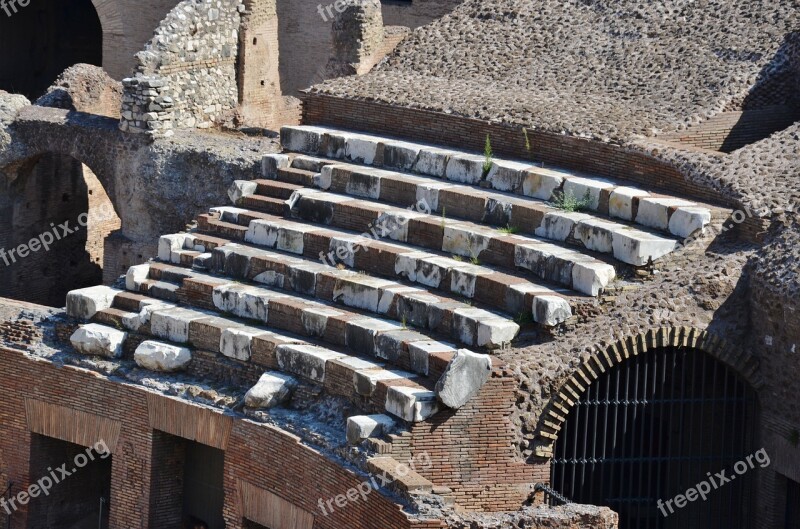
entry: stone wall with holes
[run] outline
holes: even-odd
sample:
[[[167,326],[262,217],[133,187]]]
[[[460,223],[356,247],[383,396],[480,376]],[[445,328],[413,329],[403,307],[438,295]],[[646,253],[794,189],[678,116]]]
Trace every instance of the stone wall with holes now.
[[[207,128],[230,119],[238,101],[236,66],[242,6],[238,0],[184,0],[173,9],[161,23],[153,38],[137,56],[138,63],[134,76],[123,80],[124,90],[120,126],[123,131],[140,132],[156,135],[171,136],[174,129],[193,128]]]

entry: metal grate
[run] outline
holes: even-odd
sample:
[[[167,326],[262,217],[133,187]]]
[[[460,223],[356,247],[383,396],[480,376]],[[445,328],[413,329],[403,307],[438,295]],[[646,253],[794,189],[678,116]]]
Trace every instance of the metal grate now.
[[[664,516],[657,506],[657,500],[666,501],[724,469],[731,476],[734,464],[752,453],[755,394],[733,371],[703,352],[687,348],[663,348],[639,355],[609,370],[590,386],[571,411],[559,435],[552,465],[551,485],[556,491],[578,503],[608,506],[620,514],[620,529],[749,529],[751,520],[749,500],[755,469],[710,492],[706,501],[699,499]]]

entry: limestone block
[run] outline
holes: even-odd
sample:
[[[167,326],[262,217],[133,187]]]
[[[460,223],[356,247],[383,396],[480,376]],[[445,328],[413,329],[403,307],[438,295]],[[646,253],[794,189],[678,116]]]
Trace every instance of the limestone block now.
[[[431,147],[423,147],[420,152],[416,163],[413,169],[418,173],[441,178],[445,177],[449,158],[453,152],[443,149],[439,149]]]
[[[656,260],[674,251],[677,245],[677,241],[633,228],[624,227],[613,231],[613,252],[616,259],[634,266],[642,266],[647,264],[650,259]]]
[[[329,318],[342,315],[343,313],[334,309],[321,307],[311,307],[303,310],[301,314],[301,318],[304,330],[308,333],[309,336],[318,337],[324,336]]]
[[[252,244],[273,248],[277,242],[278,230],[278,226],[277,222],[260,219],[254,219],[249,223],[248,230],[245,235],[245,241]]]
[[[290,160],[288,155],[284,154],[279,154],[271,153],[273,154],[268,154],[262,157],[262,176],[267,179],[277,179],[277,174],[279,169],[284,169],[290,167]]]
[[[131,266],[126,273],[126,290],[133,292],[138,292],[142,283],[149,278],[150,264],[142,264],[140,265]]]
[[[493,189],[504,191],[514,191],[520,188],[525,177],[527,170],[531,167],[531,163],[525,163],[506,160],[500,160],[493,160],[492,168],[489,172],[486,179],[491,185]]]
[[[554,327],[562,323],[571,317],[572,313],[570,305],[566,299],[562,297],[553,295],[542,295],[540,296],[534,296],[532,311],[534,321],[547,327]]]
[[[614,232],[625,227],[618,224],[594,218],[589,218],[578,223],[574,231],[574,238],[580,240],[587,249],[603,253],[613,253],[613,240]]]
[[[634,198],[640,198],[649,196],[648,192],[638,189],[630,187],[618,187],[611,192],[609,203],[609,216],[622,219],[629,221],[633,221],[633,208]]]
[[[357,308],[373,312],[377,312],[379,303],[381,296],[382,289],[395,284],[391,281],[382,279],[358,274],[354,274],[350,277],[344,278],[336,282],[333,294],[333,301],[339,302],[349,307]]]
[[[397,386],[390,386],[388,389],[385,404],[385,408],[387,412],[409,422],[420,422],[425,420],[435,414],[439,409],[439,405],[436,399],[436,392],[411,387]]]
[[[423,252],[409,252],[398,255],[395,261],[395,274],[400,277],[404,277],[413,282],[418,282],[417,277],[417,272],[420,261],[427,259],[433,259],[438,257],[434,254]],[[438,286],[438,281],[435,285]]]
[[[416,189],[417,209],[426,213],[437,211],[439,210],[439,195],[442,190],[453,188],[456,185],[445,182],[422,182],[417,184]]]
[[[281,144],[285,150],[315,155],[319,152],[322,138],[329,130],[321,127],[303,126],[283,126],[280,132],[281,140]]]
[[[526,196],[550,201],[555,191],[561,188],[565,178],[565,174],[547,169],[532,167],[525,170],[523,175],[522,188],[523,194]]]
[[[253,181],[241,180],[237,180],[232,183],[227,192],[232,204],[238,204],[242,198],[254,195],[257,190],[257,183]]]
[[[390,140],[385,143],[383,164],[384,166],[399,169],[405,171],[409,171],[413,169],[416,163],[423,146],[418,144],[394,140]]]
[[[122,348],[127,336],[126,332],[110,327],[98,324],[86,324],[77,329],[70,337],[70,341],[72,345],[78,352],[86,355],[99,356],[110,358],[119,358],[122,354]]]
[[[572,282],[572,270],[575,260],[579,255],[574,251],[545,243],[531,243],[515,245],[515,266],[529,270],[541,278],[569,286]]]
[[[589,202],[588,208],[594,211],[598,210],[602,191],[612,189],[616,187],[614,183],[603,180],[597,179],[578,177],[571,177],[566,179],[563,186],[563,190],[565,194],[570,194],[579,200],[583,200],[588,194]]]
[[[121,290],[101,285],[71,291],[67,294],[66,305],[67,314],[72,317],[84,320],[89,320],[98,312],[110,308],[117,294],[121,293]]]
[[[352,268],[355,266],[355,257],[358,252],[367,251],[372,240],[367,237],[361,236],[339,236],[335,237],[331,237],[329,245],[329,251],[335,256],[337,260]]]
[[[363,318],[349,321],[346,327],[346,344],[352,351],[369,356],[377,356],[378,348],[377,335],[381,333],[390,331],[403,330],[402,326],[394,322],[372,318]]]
[[[417,377],[413,373],[397,370],[375,369],[362,369],[354,372],[354,385],[356,392],[360,395],[369,397],[374,393],[378,382],[392,380],[409,380]]]
[[[451,292],[459,294],[471,299],[474,297],[477,280],[480,276],[491,274],[492,270],[487,269],[480,266],[467,263],[457,263],[457,266],[453,266],[450,270],[451,283],[450,288]]]
[[[372,165],[375,159],[380,141],[380,138],[357,134],[345,134],[345,156],[347,160],[357,163],[368,165]]]
[[[358,444],[364,440],[373,437],[378,437],[390,433],[394,427],[394,421],[386,415],[379,414],[374,415],[349,417],[347,421],[346,436],[349,443],[353,445]]]
[[[250,408],[257,409],[267,409],[275,407],[287,401],[298,384],[295,378],[285,374],[276,372],[268,371],[263,374],[258,381],[245,395],[245,405]]]
[[[574,227],[582,221],[588,220],[593,217],[584,213],[554,210],[545,215],[540,226],[535,230],[535,234],[540,237],[552,240],[560,241],[564,241],[572,235]]]
[[[188,234],[174,234],[161,236],[159,240],[158,257],[160,261],[176,264],[180,264],[180,256],[179,252],[187,248],[186,244],[192,237]]]
[[[280,345],[276,351],[277,360],[281,370],[317,383],[323,383],[325,379],[326,367],[328,361],[338,359],[347,355],[340,354],[325,348],[311,345],[290,345]]]
[[[343,165],[329,164],[331,165],[326,165],[321,168],[319,173],[314,175],[313,180],[316,187],[323,190],[327,190],[331,187],[333,179],[333,175],[336,171],[347,170],[349,166]]]
[[[702,230],[711,222],[711,212],[708,208],[684,206],[676,209],[670,218],[669,223],[669,230],[672,234],[682,238],[687,238],[697,231]]]
[[[390,210],[381,214],[374,224],[374,231],[378,238],[388,238],[392,240],[403,242],[407,242],[408,238],[408,227],[411,220],[423,217],[423,213],[407,210]]]
[[[476,184],[481,181],[483,174],[483,166],[486,159],[481,156],[455,152],[448,160],[445,175],[448,180],[461,183],[470,184]]]
[[[616,276],[615,269],[611,265],[598,261],[577,261],[572,268],[572,288],[579,292],[596,297],[602,289],[606,288]]]
[[[348,175],[347,181],[345,187],[345,192],[347,195],[376,200],[380,198],[381,192],[381,182],[383,174],[380,170],[369,168],[361,168],[357,170],[353,170],[353,168],[344,169]]]
[[[136,349],[134,355],[135,362],[141,367],[152,371],[163,372],[173,372],[182,370],[190,363],[192,356],[190,349],[152,340],[148,340],[141,343]]]
[[[645,226],[665,231],[669,229],[670,208],[687,207],[696,206],[695,203],[680,199],[652,197],[654,198],[640,198],[636,221],[637,223]]]
[[[224,356],[242,361],[249,361],[251,356],[251,345],[254,337],[265,333],[263,330],[245,327],[226,328],[221,332],[220,339],[219,350]]]
[[[238,223],[239,215],[249,213],[249,210],[237,207],[227,206],[223,206],[221,207],[214,207],[209,210],[212,214],[217,214],[221,221],[231,223]]]
[[[492,317],[478,320],[477,325],[477,340],[476,344],[481,347],[494,348],[498,348],[504,344],[509,343],[516,337],[520,329],[519,325],[512,321],[501,317]]]
[[[482,252],[488,248],[491,240],[495,236],[495,232],[488,230],[483,230],[470,226],[454,222],[445,224],[444,234],[442,244],[442,250],[446,252],[471,258],[478,258]]]
[[[212,294],[214,305],[217,309],[228,312],[240,317],[264,322],[268,321],[269,301],[288,297],[287,295],[256,287],[246,285],[229,283],[220,285],[214,288]]]
[[[167,302],[144,300],[140,304],[138,313],[133,313],[123,316],[122,321],[123,327],[131,331],[137,331],[144,325],[150,322],[151,316],[154,311],[178,307],[175,304]]]
[[[191,322],[208,316],[208,314],[185,308],[175,307],[177,308],[159,309],[155,310],[150,314],[151,334],[157,337],[176,343],[187,343],[189,340],[189,325]]]
[[[456,349],[454,345],[436,341],[421,341],[408,344],[410,359],[410,366],[412,371],[419,374],[427,376],[429,372],[430,356],[439,353],[455,353]]]
[[[435,387],[437,397],[444,405],[452,409],[459,409],[478,394],[480,390],[490,377],[492,370],[492,360],[488,355],[480,354],[464,349],[460,349],[450,362]]]

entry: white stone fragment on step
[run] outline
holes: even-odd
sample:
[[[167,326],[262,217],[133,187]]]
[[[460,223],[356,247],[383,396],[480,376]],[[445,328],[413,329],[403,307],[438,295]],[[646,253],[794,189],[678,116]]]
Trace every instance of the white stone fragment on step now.
[[[644,266],[652,259],[654,261],[674,251],[677,245],[677,241],[651,233],[628,227],[615,230],[613,234],[613,252],[616,259],[634,266]]]
[[[699,230],[703,230],[711,221],[711,211],[707,208],[696,206],[683,206],[676,209],[670,218],[669,223],[669,230],[672,234],[682,238],[687,238]]]
[[[188,234],[173,234],[161,236],[159,240],[158,255],[159,260],[175,264],[180,264],[180,251],[187,249],[186,243],[194,238]]]
[[[551,240],[564,241],[571,236],[576,225],[582,221],[591,219],[592,217],[584,213],[576,212],[569,212],[556,210],[546,213],[540,226],[534,231],[537,236]]]
[[[133,292],[138,292],[142,283],[149,278],[150,264],[142,264],[140,265],[131,266],[126,273],[126,290]]]
[[[66,305],[67,314],[72,317],[84,320],[89,320],[98,312],[110,308],[117,294],[123,291],[110,287],[101,285],[71,291],[67,294]]]
[[[532,311],[534,321],[547,327],[554,327],[562,323],[571,317],[572,313],[570,305],[566,299],[562,297],[553,295],[542,295],[540,296],[534,296]]]
[[[276,372],[265,372],[254,386],[245,394],[245,405],[250,408],[257,409],[268,409],[279,405],[287,401],[298,384],[295,378],[285,374]]]
[[[437,397],[444,405],[452,409],[459,409],[476,396],[491,376],[492,368],[492,360],[488,355],[475,353],[465,349],[459,349],[450,362],[435,387]]]
[[[231,203],[238,204],[242,198],[254,195],[257,189],[257,184],[253,181],[241,180],[237,180],[232,183],[227,192]]]
[[[555,191],[561,187],[565,178],[565,174],[544,168],[531,167],[524,171],[522,185],[522,191],[525,196],[536,198],[543,200],[551,200]]]
[[[152,340],[148,340],[141,343],[135,350],[134,357],[136,364],[145,369],[158,372],[170,372],[179,371],[183,369],[191,362],[192,356],[190,349]]]
[[[576,261],[572,270],[572,288],[577,291],[592,296],[596,296],[611,283],[616,276],[614,267],[606,263],[599,261]]]
[[[386,415],[379,414],[374,415],[349,417],[347,421],[346,436],[349,443],[355,445],[371,437],[378,437],[390,433],[394,427],[394,421]]]
[[[425,420],[435,414],[439,409],[439,404],[436,398],[436,394],[432,391],[417,388],[400,386],[390,386],[388,389],[385,404],[385,408],[387,412],[409,422],[420,422]]]
[[[581,201],[588,197],[588,203],[587,208],[594,211],[598,210],[602,191],[605,190],[610,190],[616,187],[614,183],[598,179],[578,177],[571,177],[564,182],[563,191],[565,195],[571,195],[576,199]]]
[[[208,314],[202,313],[194,310],[177,307],[175,308],[153,310],[150,316],[151,334],[157,337],[176,343],[187,343],[189,340],[189,325],[191,322],[208,316]]]
[[[325,348],[311,345],[282,345],[277,348],[276,353],[277,359],[281,370],[303,378],[309,380],[320,383],[324,382],[327,362],[347,356],[340,353],[335,352]]]
[[[640,199],[638,210],[636,217],[636,222],[641,225],[665,231],[669,229],[670,208],[674,208],[690,206],[696,206],[695,203],[681,199],[669,198],[649,197]]]
[[[71,335],[70,340],[71,344],[78,352],[86,355],[99,356],[110,358],[119,358],[122,354],[122,348],[127,336],[126,332],[110,327],[103,325],[91,323],[81,326]]]
[[[235,327],[224,329],[221,334],[219,348],[221,353],[225,356],[236,360],[245,361],[249,361],[252,353],[251,346],[254,337],[265,333],[263,330],[245,327]]]

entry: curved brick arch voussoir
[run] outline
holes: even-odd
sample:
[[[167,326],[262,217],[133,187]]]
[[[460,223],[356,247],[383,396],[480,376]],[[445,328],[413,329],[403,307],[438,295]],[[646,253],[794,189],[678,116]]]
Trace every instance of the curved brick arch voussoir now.
[[[755,357],[732,345],[709,331],[688,327],[663,327],[625,338],[613,343],[594,346],[592,354],[559,389],[553,396],[545,410],[536,436],[541,440],[535,454],[540,457],[552,457],[554,445],[569,413],[584,392],[604,373],[611,368],[650,350],[667,347],[687,347],[703,351],[732,369],[756,391],[763,386],[764,381],[759,371],[759,362]]]

